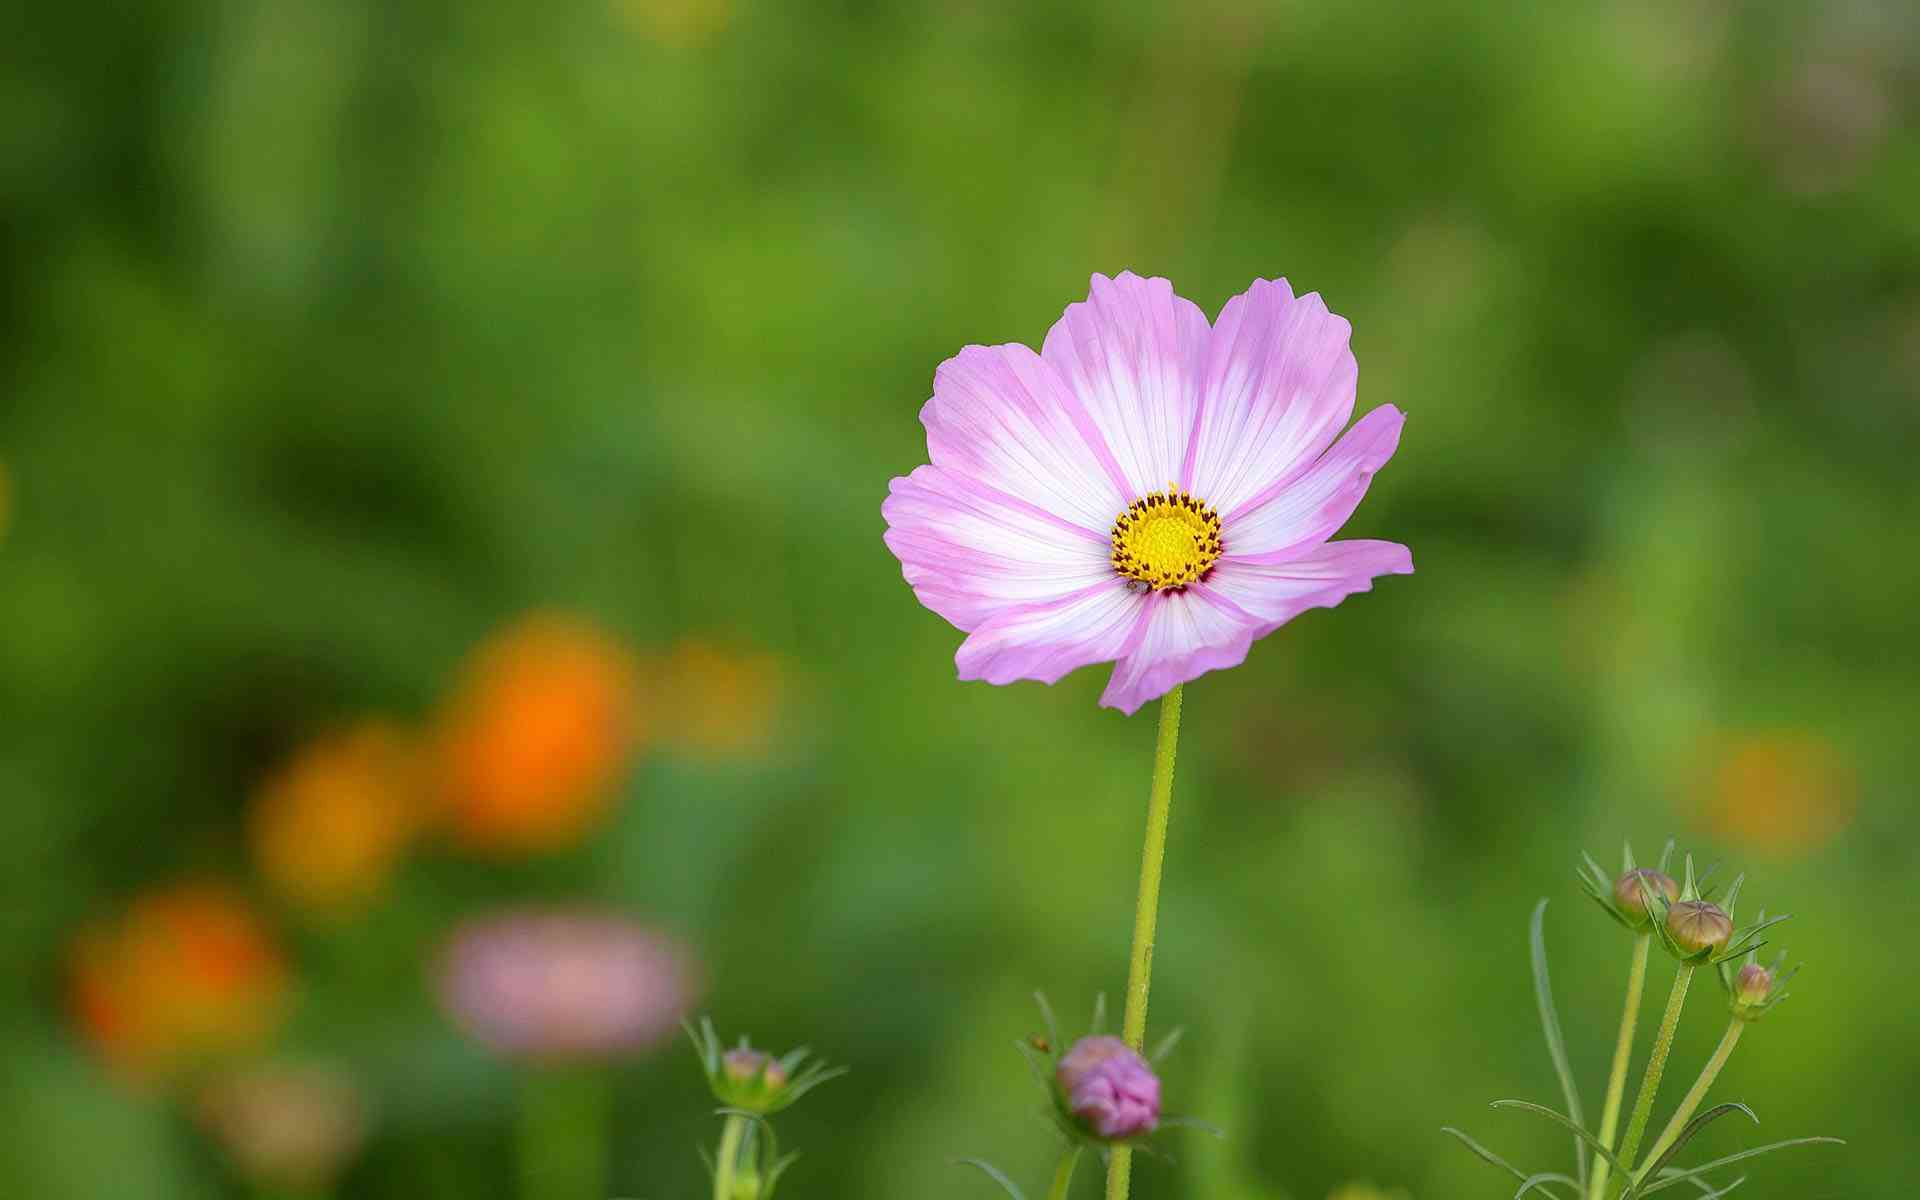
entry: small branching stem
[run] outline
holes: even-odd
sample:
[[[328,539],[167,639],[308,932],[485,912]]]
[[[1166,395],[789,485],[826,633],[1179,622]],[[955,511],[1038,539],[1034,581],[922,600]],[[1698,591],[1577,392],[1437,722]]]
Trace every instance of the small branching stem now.
[[[738,1114],[728,1114],[725,1119],[721,1139],[714,1160],[713,1200],[733,1200],[735,1188],[735,1177],[741,1146],[747,1126],[746,1118]]]
[[[1598,1135],[1601,1144],[1609,1150],[1613,1147],[1629,1071],[1639,1012],[1643,998],[1652,933],[1643,931],[1635,939],[1628,979],[1625,1003]],[[1593,1156],[1590,1193],[1590,1200],[1604,1200],[1611,1166],[1605,1157],[1596,1152]]]
[[[1683,962],[1678,969],[1642,1081],[1620,1151],[1616,1156],[1626,1169],[1631,1169],[1648,1123],[1695,967]],[[1632,1184],[1631,1179],[1617,1179],[1616,1196]]]
[[[1730,1022],[1718,1046],[1658,1139],[1648,1151],[1644,1162],[1634,1169],[1633,1183],[1636,1187],[1643,1181],[1651,1164],[1657,1162],[1675,1142],[1701,1103],[1731,1055],[1747,1023],[1736,1016]]]

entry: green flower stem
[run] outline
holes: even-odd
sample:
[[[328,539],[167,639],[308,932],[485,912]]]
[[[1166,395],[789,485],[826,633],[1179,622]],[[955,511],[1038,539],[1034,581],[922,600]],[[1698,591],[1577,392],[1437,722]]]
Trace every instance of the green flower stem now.
[[[1145,1035],[1160,886],[1170,812],[1174,768],[1182,705],[1182,686],[1176,686],[1162,697],[1137,904],[1122,1034],[1125,1044],[1139,1052]],[[1106,1190],[1107,1200],[1127,1200],[1130,1186],[1131,1146],[1117,1145],[1111,1148]]]
[[[1077,1142],[1064,1150],[1047,1193],[1047,1200],[1065,1200],[1069,1193],[1071,1181],[1081,1153],[1081,1146]]]
[[[529,1198],[596,1200],[606,1195],[608,1085],[604,1074],[590,1067],[548,1067],[529,1073],[523,1084],[519,1117],[519,1162],[522,1196]]]
[[[721,1138],[714,1162],[713,1194],[714,1200],[732,1200],[734,1193],[734,1183],[738,1159],[747,1124],[746,1118],[738,1114],[729,1114],[725,1119]]]
[[[1679,966],[1636,1100],[1627,1131],[1617,1158],[1629,1170],[1635,1165],[1635,1156],[1647,1126],[1694,970],[1694,965],[1684,963]],[[1631,1181],[1625,1178],[1617,1180],[1618,1190],[1623,1192]]]
[[[1649,1168],[1671,1147],[1695,1112],[1730,1057],[1747,1023],[1737,1017],[1731,1019],[1717,1048],[1656,1142],[1647,1152],[1646,1159],[1634,1172],[1633,1181],[1636,1188],[1644,1178]]]
[[[1598,1135],[1601,1145],[1610,1150],[1614,1143],[1636,1033],[1638,1013],[1642,1003],[1652,934],[1642,931],[1635,940],[1628,979],[1625,1003]],[[1590,1200],[1603,1200],[1611,1164],[1597,1152],[1593,1157]]]

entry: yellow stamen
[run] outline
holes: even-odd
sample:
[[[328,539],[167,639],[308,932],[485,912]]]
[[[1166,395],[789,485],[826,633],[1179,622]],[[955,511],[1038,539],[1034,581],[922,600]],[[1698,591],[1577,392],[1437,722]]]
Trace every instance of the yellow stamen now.
[[[1201,579],[1221,554],[1220,517],[1212,507],[1171,483],[1165,492],[1156,491],[1134,501],[1118,517],[1112,529],[1112,565],[1121,576],[1143,583],[1157,591],[1182,588]]]

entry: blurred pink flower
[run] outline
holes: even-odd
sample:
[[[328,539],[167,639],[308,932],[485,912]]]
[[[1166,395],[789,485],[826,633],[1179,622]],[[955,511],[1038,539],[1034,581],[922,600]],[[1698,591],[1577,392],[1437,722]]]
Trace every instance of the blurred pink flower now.
[[[596,1059],[649,1050],[676,1027],[684,1010],[698,996],[697,970],[687,950],[666,935],[616,914],[571,910],[519,910],[472,921],[454,933],[438,965],[441,1004],[468,1035],[505,1056],[542,1060]]]
[[[1129,713],[1188,679],[1242,662],[1253,642],[1303,612],[1369,589],[1374,576],[1413,570],[1407,547],[1386,541],[1332,541],[1397,445],[1404,416],[1391,405],[1372,410],[1341,437],[1354,408],[1357,374],[1346,321],[1330,313],[1316,293],[1296,298],[1285,281],[1259,281],[1227,303],[1214,324],[1163,280],[1122,273],[1116,280],[1094,275],[1088,301],[1070,305],[1037,353],[1020,344],[966,347],[936,371],[933,396],[921,410],[932,462],[893,482],[884,507],[888,543],[920,601],[969,635],[955,656],[961,679],[1055,681],[1082,665],[1117,662],[1101,703]]]

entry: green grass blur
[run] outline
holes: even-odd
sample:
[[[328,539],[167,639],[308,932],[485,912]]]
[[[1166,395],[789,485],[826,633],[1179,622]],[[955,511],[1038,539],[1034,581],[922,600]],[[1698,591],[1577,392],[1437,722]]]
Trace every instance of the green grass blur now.
[[[1808,966],[1791,1000],[1744,1041],[1715,1096],[1750,1101],[1765,1125],[1711,1130],[1702,1151],[1815,1132],[1853,1143],[1761,1160],[1743,1196],[1899,1198],[1920,1174],[1910,1103],[1920,1061],[1913,1011],[1920,503],[1920,25],[1907,5],[1638,0],[1609,5],[992,2],[138,0],[105,13],[43,4],[9,18],[0,81],[0,958],[13,981],[0,1012],[0,1176],[37,1200],[243,1195],[178,1103],[124,1087],[81,1044],[60,981],[73,931],[152,885],[212,874],[259,893],[244,818],[258,781],[315,732],[370,713],[427,721],[470,647],[529,609],[579,612],[644,653],[692,637],[754,648],[783,665],[778,737],[756,754],[640,757],[611,822],[575,851],[488,866],[428,845],[359,921],[316,927],[264,898],[299,979],[284,1048],[350,1062],[374,1097],[373,1134],[341,1197],[473,1200],[510,1194],[515,1074],[463,1044],[431,1004],[424,964],[453,920],[503,898],[598,898],[679,930],[702,955],[717,1022],[854,1066],[779,1122],[801,1159],[783,1196],[963,1200],[992,1192],[948,1159],[983,1154],[1039,1189],[1052,1150],[1012,1040],[1036,1028],[1028,993],[1043,987],[1070,1020],[1122,989],[1154,721],[1096,708],[1104,671],[1000,689],[953,680],[957,633],[915,602],[879,537],[887,480],[925,460],[918,413],[937,363],[968,342],[1038,341],[1095,270],[1163,274],[1211,314],[1255,277],[1285,275],[1353,321],[1362,410],[1391,401],[1410,414],[1404,441],[1347,532],[1409,543],[1419,572],[1283,628],[1236,670],[1188,687],[1152,1017],[1191,1030],[1168,1070],[1168,1106],[1227,1127],[1135,1172],[1142,1200],[1316,1200],[1355,1178],[1442,1200],[1512,1191],[1438,1131],[1456,1123],[1528,1167],[1565,1169],[1568,1138],[1489,1099],[1560,1100],[1532,1015],[1525,919],[1540,895],[1575,1066],[1597,1111],[1629,946],[1574,887],[1576,854],[1678,836],[1792,920],[1783,940]],[[612,1192],[646,1200],[704,1195],[695,1146],[717,1132],[689,1050],[677,1044],[618,1072]],[[1665,1094],[1676,1099],[1721,1030],[1717,988],[1697,990]]]

